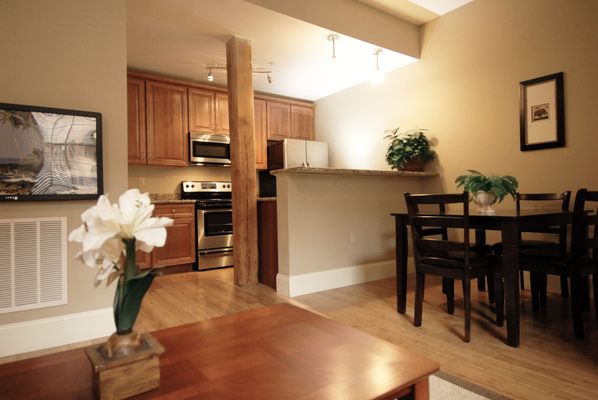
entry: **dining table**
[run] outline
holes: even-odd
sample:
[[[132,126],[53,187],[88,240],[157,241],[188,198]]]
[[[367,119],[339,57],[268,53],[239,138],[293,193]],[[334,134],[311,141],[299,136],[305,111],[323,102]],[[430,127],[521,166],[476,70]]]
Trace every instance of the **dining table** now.
[[[502,246],[502,269],[504,282],[505,312],[507,331],[507,345],[517,348],[520,344],[520,322],[519,305],[520,301],[519,286],[519,252],[520,232],[564,224],[572,222],[573,212],[558,210],[521,210],[499,209],[492,213],[469,212],[469,227],[475,230],[476,244],[484,244],[486,239],[486,230],[500,231]],[[396,271],[397,293],[397,313],[405,313],[406,308],[408,258],[408,239],[407,228],[409,224],[409,218],[406,212],[390,213],[395,219],[396,241]],[[443,215],[452,215],[450,211]]]

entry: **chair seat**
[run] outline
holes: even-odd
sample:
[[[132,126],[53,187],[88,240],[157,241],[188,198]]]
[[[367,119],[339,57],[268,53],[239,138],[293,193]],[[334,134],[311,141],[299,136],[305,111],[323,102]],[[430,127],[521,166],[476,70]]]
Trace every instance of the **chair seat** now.
[[[526,253],[531,256],[547,257],[554,258],[560,258],[566,255],[562,250],[559,244],[551,241],[532,240],[522,240],[519,245],[520,254]],[[493,251],[496,254],[502,254],[502,242],[492,245]]]
[[[463,252],[452,251],[443,256],[425,257],[420,258],[420,264],[432,266],[453,268],[457,270],[462,270],[465,268]],[[470,252],[469,259],[472,275],[480,275],[475,272],[482,272],[486,271],[490,268],[493,268],[499,266],[500,257],[490,254],[481,254]]]

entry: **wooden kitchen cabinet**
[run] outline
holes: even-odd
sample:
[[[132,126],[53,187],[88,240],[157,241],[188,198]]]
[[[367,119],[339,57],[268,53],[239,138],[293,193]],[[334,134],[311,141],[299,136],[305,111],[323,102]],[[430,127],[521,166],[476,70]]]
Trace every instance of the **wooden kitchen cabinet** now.
[[[216,122],[215,133],[229,135],[230,131],[229,121],[228,106],[228,93],[216,92],[215,95],[215,118]]]
[[[146,119],[145,108],[145,80],[132,77],[128,77],[127,82],[127,91],[128,143],[128,164],[146,164],[147,160],[146,153],[146,129],[145,125]]]
[[[159,217],[168,217],[174,220],[173,225],[167,227],[167,238],[164,246],[154,248],[152,255],[152,262],[154,267],[161,267],[185,264],[190,264],[196,262],[196,236],[195,203],[162,203],[155,205],[154,216]]]
[[[277,230],[277,204],[276,200],[257,201],[258,227],[258,248],[259,254],[258,281],[276,290],[276,276],[278,272],[278,253]]]
[[[151,165],[174,166],[188,166],[188,120],[187,97],[187,87],[179,85],[162,82],[147,80],[146,85],[147,151],[147,164]]]
[[[229,134],[228,105],[228,97],[226,93],[189,87],[189,131],[197,133],[206,133]]]
[[[195,203],[160,203],[155,205],[153,216],[158,217],[168,217],[174,220],[173,225],[167,227],[167,236],[165,245],[162,247],[155,247],[151,253],[137,251],[136,258],[138,266],[143,269],[153,267],[165,267],[178,265],[191,264],[196,261],[196,234]]]
[[[256,99],[254,101],[254,127],[255,153],[256,169],[261,170],[267,169],[267,119],[266,100]]]
[[[267,100],[267,140],[282,140],[291,137],[291,104]]]
[[[291,138],[307,140],[315,140],[315,130],[314,109],[313,107],[291,104]]]
[[[214,105],[214,92],[212,91],[193,88],[188,88],[189,112],[189,130],[192,132],[202,133],[207,132],[211,132],[215,130]]]

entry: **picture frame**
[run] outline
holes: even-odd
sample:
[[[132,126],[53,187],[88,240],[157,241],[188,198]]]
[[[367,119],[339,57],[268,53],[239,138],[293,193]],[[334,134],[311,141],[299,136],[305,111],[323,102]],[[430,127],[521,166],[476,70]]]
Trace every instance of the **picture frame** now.
[[[520,82],[520,151],[525,151],[561,147],[565,146],[564,98],[563,72],[548,75]]]
[[[0,201],[88,200],[97,199],[103,192],[102,133],[102,114],[94,112],[4,103],[0,103]]]

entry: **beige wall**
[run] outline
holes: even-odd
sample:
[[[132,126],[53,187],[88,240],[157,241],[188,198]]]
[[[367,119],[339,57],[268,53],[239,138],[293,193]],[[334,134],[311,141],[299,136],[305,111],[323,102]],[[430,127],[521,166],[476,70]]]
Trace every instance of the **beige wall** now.
[[[125,2],[118,0],[93,1],[71,0],[38,1],[30,0],[1,0],[0,5],[0,89],[0,102],[24,104],[101,112],[103,117],[104,182],[106,192],[111,194],[113,199],[127,188],[126,163],[126,11]],[[69,243],[68,248],[68,305],[0,315],[0,324],[49,317],[111,306],[113,289],[93,289],[94,272],[73,259],[79,247]],[[0,203],[0,219],[7,218],[67,216],[69,232],[80,224],[80,213],[92,205],[94,201],[60,201],[62,202]]]
[[[316,131],[317,139],[330,142],[331,164],[337,167],[387,169],[384,156],[388,143],[382,139],[386,130],[400,126],[405,129],[416,127],[428,128],[437,142],[438,161],[435,166],[441,173],[440,185],[434,183],[425,189],[431,191],[455,191],[454,178],[470,167],[488,173],[516,175],[520,182],[520,190],[524,192],[574,190],[583,186],[598,189],[597,161],[594,153],[598,146],[598,95],[598,39],[598,2],[594,0],[478,0],[423,26],[421,30],[421,60],[389,74],[385,83],[377,88],[366,83],[317,101]],[[566,128],[566,148],[519,152],[519,81],[564,71]],[[506,200],[502,206],[512,206],[511,200]]]
[[[180,192],[180,182],[185,180],[208,181],[231,181],[230,168],[216,167],[200,167],[196,166],[184,167],[170,167],[150,166],[130,165],[128,168],[128,182],[129,188],[138,188],[141,192],[179,194]]]

